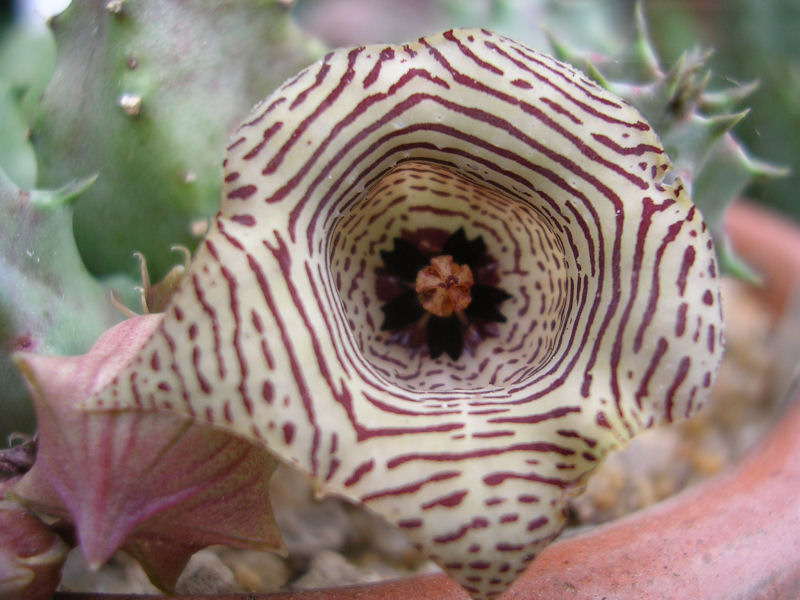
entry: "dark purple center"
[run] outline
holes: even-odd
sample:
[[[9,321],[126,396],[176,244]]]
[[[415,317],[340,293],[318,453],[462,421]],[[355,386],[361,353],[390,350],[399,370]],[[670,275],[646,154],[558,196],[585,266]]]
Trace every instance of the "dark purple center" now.
[[[427,228],[411,232],[403,232],[402,236],[394,239],[394,248],[380,251],[384,266],[377,270],[376,292],[383,305],[384,320],[380,330],[392,332],[390,341],[406,346],[413,354],[425,347],[434,360],[444,352],[454,361],[459,359],[465,350],[470,356],[483,339],[497,336],[497,323],[506,321],[497,306],[512,296],[496,286],[499,281],[496,261],[489,253],[481,235],[468,240],[463,227],[450,234],[438,228]],[[471,288],[471,300],[465,309],[444,317],[429,313],[423,307],[414,286],[418,272],[430,265],[432,257],[448,254],[456,264],[469,266],[475,281]]]

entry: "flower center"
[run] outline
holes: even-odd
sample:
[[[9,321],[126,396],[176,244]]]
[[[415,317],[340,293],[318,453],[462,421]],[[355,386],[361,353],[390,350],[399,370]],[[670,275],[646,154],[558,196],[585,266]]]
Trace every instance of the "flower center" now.
[[[449,255],[440,255],[431,259],[430,264],[419,271],[416,276],[415,287],[419,302],[426,311],[438,317],[448,317],[455,313],[463,311],[472,301],[470,290],[474,282],[472,271],[468,265],[460,265],[454,262],[453,257]]]
[[[389,338],[404,345],[413,353],[421,346],[427,346],[429,356],[434,359],[445,353],[454,361],[458,361],[464,351],[473,356],[477,346],[483,339],[497,336],[496,324],[507,321],[497,306],[511,297],[509,293],[494,286],[497,279],[495,259],[489,254],[482,235],[469,240],[463,227],[450,234],[437,228],[422,228],[394,239],[392,249],[382,249],[379,254],[385,264],[376,271],[376,292],[385,303],[379,308],[384,314],[381,330],[397,333]]]
[[[589,264],[582,265],[576,253],[580,246],[571,240],[566,215],[550,214],[535,195],[526,195],[508,181],[501,191],[484,182],[481,173],[464,172],[420,161],[399,163],[370,184],[365,191],[351,199],[330,234],[330,269],[344,314],[339,331],[351,337],[372,372],[403,389],[431,391],[496,388],[530,380],[542,372],[571,338],[566,333],[586,303]]]

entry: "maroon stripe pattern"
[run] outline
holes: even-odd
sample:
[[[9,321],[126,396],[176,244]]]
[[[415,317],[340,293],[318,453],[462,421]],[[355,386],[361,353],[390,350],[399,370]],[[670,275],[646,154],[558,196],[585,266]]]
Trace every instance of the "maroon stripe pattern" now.
[[[160,327],[128,369],[90,401],[95,406],[170,409],[223,427],[256,441],[312,477],[321,491],[363,504],[396,524],[477,599],[496,597],[563,527],[565,503],[603,456],[645,428],[686,417],[699,409],[713,380],[724,344],[719,289],[710,235],[648,124],[630,107],[566,65],[505,38],[480,30],[455,30],[400,46],[368,46],[336,51],[299,74],[254,108],[229,146],[221,209]],[[463,227],[469,240],[481,235],[496,263],[497,286],[513,296],[501,305],[506,320],[458,360],[414,350],[397,334],[379,329],[383,318],[376,290],[382,250],[391,249],[393,239],[427,229],[452,231]]]

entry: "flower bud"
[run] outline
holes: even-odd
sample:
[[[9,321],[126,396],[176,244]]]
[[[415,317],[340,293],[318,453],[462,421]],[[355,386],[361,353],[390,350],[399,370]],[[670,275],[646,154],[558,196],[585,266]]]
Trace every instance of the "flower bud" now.
[[[69,549],[66,543],[35,516],[13,501],[0,500],[0,600],[49,600],[56,588],[60,579],[60,572]]]

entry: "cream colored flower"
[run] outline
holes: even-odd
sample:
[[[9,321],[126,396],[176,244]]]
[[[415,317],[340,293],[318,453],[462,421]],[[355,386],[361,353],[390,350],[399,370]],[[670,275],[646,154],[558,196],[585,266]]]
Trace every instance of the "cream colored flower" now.
[[[635,110],[570,67],[508,39],[480,30],[455,30],[400,46],[368,46],[336,51],[297,75],[253,109],[228,148],[223,205],[159,328],[129,367],[91,401],[94,406],[171,409],[262,442],[270,451],[311,476],[321,492],[351,499],[395,523],[476,598],[493,598],[563,527],[565,502],[604,455],[646,428],[686,417],[699,409],[713,381],[722,350],[722,322],[717,272],[710,235],[679,180],[665,179],[671,166],[654,132]],[[382,327],[392,298],[409,291],[384,262],[400,239],[429,259],[444,256],[446,238],[461,228],[467,241],[485,245],[486,261],[469,267],[475,280],[509,296],[492,304],[502,319],[468,317],[469,306],[452,311],[464,345],[461,353],[431,351],[420,332],[434,312],[396,328]]]

